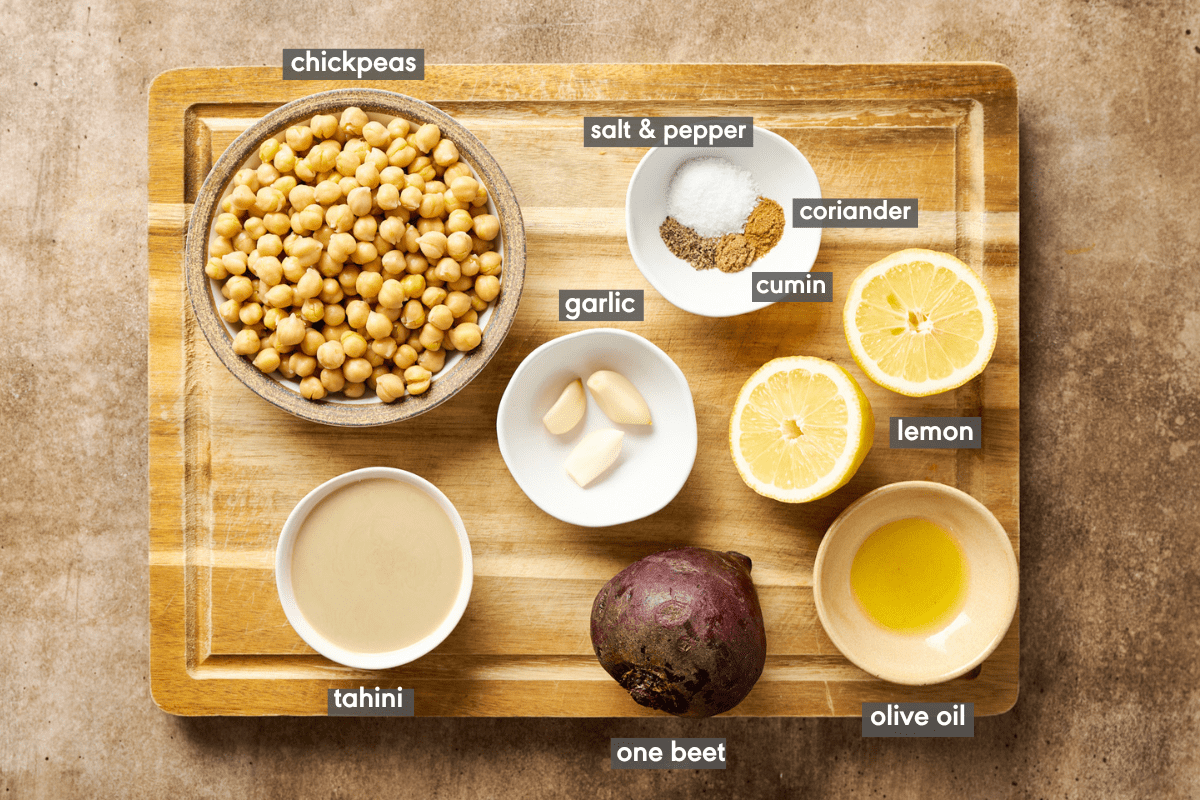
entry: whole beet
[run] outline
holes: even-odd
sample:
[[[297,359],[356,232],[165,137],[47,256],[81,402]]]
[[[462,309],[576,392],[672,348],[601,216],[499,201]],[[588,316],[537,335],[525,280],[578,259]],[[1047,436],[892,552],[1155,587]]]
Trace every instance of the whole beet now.
[[[766,653],[765,629],[756,591],[750,575],[752,561],[744,555],[691,547],[655,553],[627,567],[607,583],[594,600],[591,618],[591,640],[600,663],[639,704],[680,716],[705,717],[732,710],[749,692],[763,671]]]

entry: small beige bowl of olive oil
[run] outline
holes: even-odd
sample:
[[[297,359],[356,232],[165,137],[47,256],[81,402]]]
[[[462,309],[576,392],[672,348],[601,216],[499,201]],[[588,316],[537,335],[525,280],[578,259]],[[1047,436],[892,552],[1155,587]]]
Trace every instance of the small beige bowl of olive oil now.
[[[1013,548],[1003,527],[987,508],[965,492],[939,483],[914,481],[887,485],[865,495],[840,514],[824,536],[815,561],[813,580],[815,604],[822,624],[832,641],[851,662],[873,675],[897,684],[926,685],[954,679],[982,663],[999,645],[1014,618],[1018,596],[1018,568]]]

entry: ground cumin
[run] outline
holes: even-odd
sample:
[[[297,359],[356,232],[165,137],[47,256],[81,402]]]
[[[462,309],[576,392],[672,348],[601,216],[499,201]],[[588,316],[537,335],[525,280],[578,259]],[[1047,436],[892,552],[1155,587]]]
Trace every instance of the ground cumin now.
[[[677,257],[689,263],[698,271],[717,267],[716,254],[718,239],[701,237],[692,229],[681,224],[674,217],[667,217],[660,227],[660,235],[669,250]]]
[[[756,249],[743,234],[732,234],[721,237],[716,248],[716,265],[719,270],[726,273],[739,272],[749,266],[756,259]]]
[[[775,201],[765,197],[760,197],[759,202],[751,213],[744,229],[745,238],[754,249],[756,258],[760,258],[772,249],[781,239],[784,231],[785,219],[782,207]]]

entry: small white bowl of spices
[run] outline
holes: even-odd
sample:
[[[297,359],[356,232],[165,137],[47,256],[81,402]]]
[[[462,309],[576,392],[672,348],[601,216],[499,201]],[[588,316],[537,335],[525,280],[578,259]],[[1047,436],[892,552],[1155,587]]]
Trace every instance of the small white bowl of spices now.
[[[752,301],[752,283],[755,272],[809,272],[820,248],[821,229],[790,228],[792,198],[820,198],[820,184],[810,164],[795,146],[777,134],[755,126],[753,147],[694,147],[650,149],[636,168],[627,191],[626,223],[629,248],[638,268],[659,293],[675,306],[700,316],[723,317],[744,314],[772,304]]]

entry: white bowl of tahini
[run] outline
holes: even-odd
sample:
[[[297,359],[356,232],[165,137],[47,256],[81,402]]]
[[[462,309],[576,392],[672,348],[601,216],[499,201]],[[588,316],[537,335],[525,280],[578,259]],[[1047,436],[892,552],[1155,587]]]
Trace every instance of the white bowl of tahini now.
[[[460,515],[447,497],[431,483],[414,474],[394,468],[374,467],[347,472],[318,486],[302,499],[284,523],[277,547],[275,568],[278,594],[289,623],[310,647],[334,662],[361,669],[386,669],[409,663],[433,650],[452,632],[466,609],[473,582],[473,563],[469,540]]]

